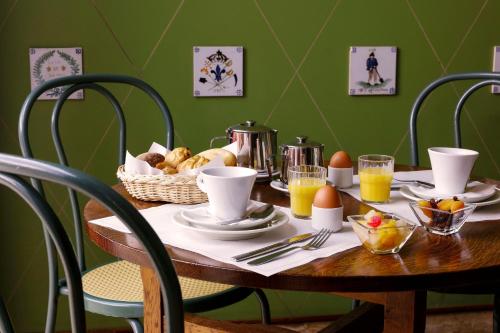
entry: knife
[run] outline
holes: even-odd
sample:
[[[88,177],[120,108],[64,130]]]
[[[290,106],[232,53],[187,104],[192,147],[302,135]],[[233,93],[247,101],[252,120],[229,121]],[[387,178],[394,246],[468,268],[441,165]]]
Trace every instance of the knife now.
[[[302,242],[314,236],[314,235],[310,233],[298,235],[270,245],[262,248],[245,253],[232,257],[236,261],[238,262],[252,258],[266,254],[267,254],[276,250],[284,248],[292,244]]]

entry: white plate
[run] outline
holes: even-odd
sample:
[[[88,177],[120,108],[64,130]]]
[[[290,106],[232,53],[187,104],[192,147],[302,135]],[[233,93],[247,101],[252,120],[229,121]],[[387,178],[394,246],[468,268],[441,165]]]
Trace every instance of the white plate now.
[[[187,221],[181,216],[180,212],[178,212],[173,216],[174,223],[185,230],[205,237],[211,239],[228,241],[249,239],[257,237],[263,234],[279,228],[288,223],[289,219],[287,215],[281,212],[277,212],[275,218],[270,221],[270,224],[265,224],[260,228],[237,230],[221,230],[209,229],[201,227],[198,227]]]
[[[415,195],[419,197],[424,199],[439,198],[447,198],[456,196],[460,200],[469,203],[474,203],[486,200],[492,196],[496,193],[495,185],[490,184],[486,184],[479,182],[475,181],[468,184],[465,192],[461,194],[449,195],[444,195],[440,194],[434,189],[425,188],[421,186],[416,186],[408,185],[409,190]]]
[[[285,193],[289,193],[287,185],[282,182],[279,180],[274,180],[270,182],[270,185],[272,188]]]
[[[478,207],[492,205],[498,203],[500,203],[500,191],[498,190],[497,189],[493,196],[492,196],[487,200],[473,203]],[[424,199],[422,198],[417,196],[410,190],[408,186],[404,185],[399,190],[402,196],[403,196],[410,200],[414,201],[418,201]]]
[[[265,180],[269,179],[269,174],[266,172],[258,172],[257,175],[256,180],[259,181]],[[273,177],[278,175],[280,174],[280,170],[276,170],[272,172],[272,175]]]
[[[276,214],[277,210],[275,209],[271,214],[264,218],[260,219],[247,219],[227,225],[223,225],[217,224],[222,221],[215,217],[210,213],[208,204],[193,208],[188,208],[180,210],[181,217],[192,224],[196,226],[202,227],[210,229],[221,230],[236,230],[253,228],[265,223],[272,219]],[[257,207],[257,204],[251,203],[248,207],[249,210]]]

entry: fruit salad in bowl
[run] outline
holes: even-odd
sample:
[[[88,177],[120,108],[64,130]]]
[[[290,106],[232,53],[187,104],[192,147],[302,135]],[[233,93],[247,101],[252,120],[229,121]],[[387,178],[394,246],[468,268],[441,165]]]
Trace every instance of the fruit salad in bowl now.
[[[477,205],[465,203],[456,197],[445,199],[439,199],[422,200],[410,203],[410,207],[416,216],[421,225],[424,226],[426,230],[432,233],[442,235],[449,235],[458,232],[465,222],[469,215],[473,212]]]
[[[410,222],[394,214],[377,212],[371,209],[366,215],[351,215],[347,217],[352,224],[353,229],[364,246],[371,252],[377,254],[384,254],[397,253],[404,245],[412,235],[417,225]]]

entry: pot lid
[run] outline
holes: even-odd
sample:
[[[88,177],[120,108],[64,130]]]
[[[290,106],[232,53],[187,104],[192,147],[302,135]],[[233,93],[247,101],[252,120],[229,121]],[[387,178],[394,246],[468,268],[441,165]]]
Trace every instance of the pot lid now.
[[[312,148],[323,147],[324,145],[320,143],[312,141],[309,141],[307,136],[297,136],[293,141],[285,143],[281,146],[284,148]]]
[[[260,133],[272,131],[276,131],[275,130],[263,125],[256,124],[256,121],[252,120],[248,120],[244,122],[230,127],[229,128],[228,130],[235,132],[254,133]]]

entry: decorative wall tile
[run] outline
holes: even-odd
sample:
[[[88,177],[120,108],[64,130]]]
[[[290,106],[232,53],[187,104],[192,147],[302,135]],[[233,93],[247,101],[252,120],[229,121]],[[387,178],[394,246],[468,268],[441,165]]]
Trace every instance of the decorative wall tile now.
[[[207,47],[194,46],[193,51],[194,91],[194,96],[200,97],[207,96],[243,96],[243,47],[239,46],[233,47],[223,47],[219,46]]]

